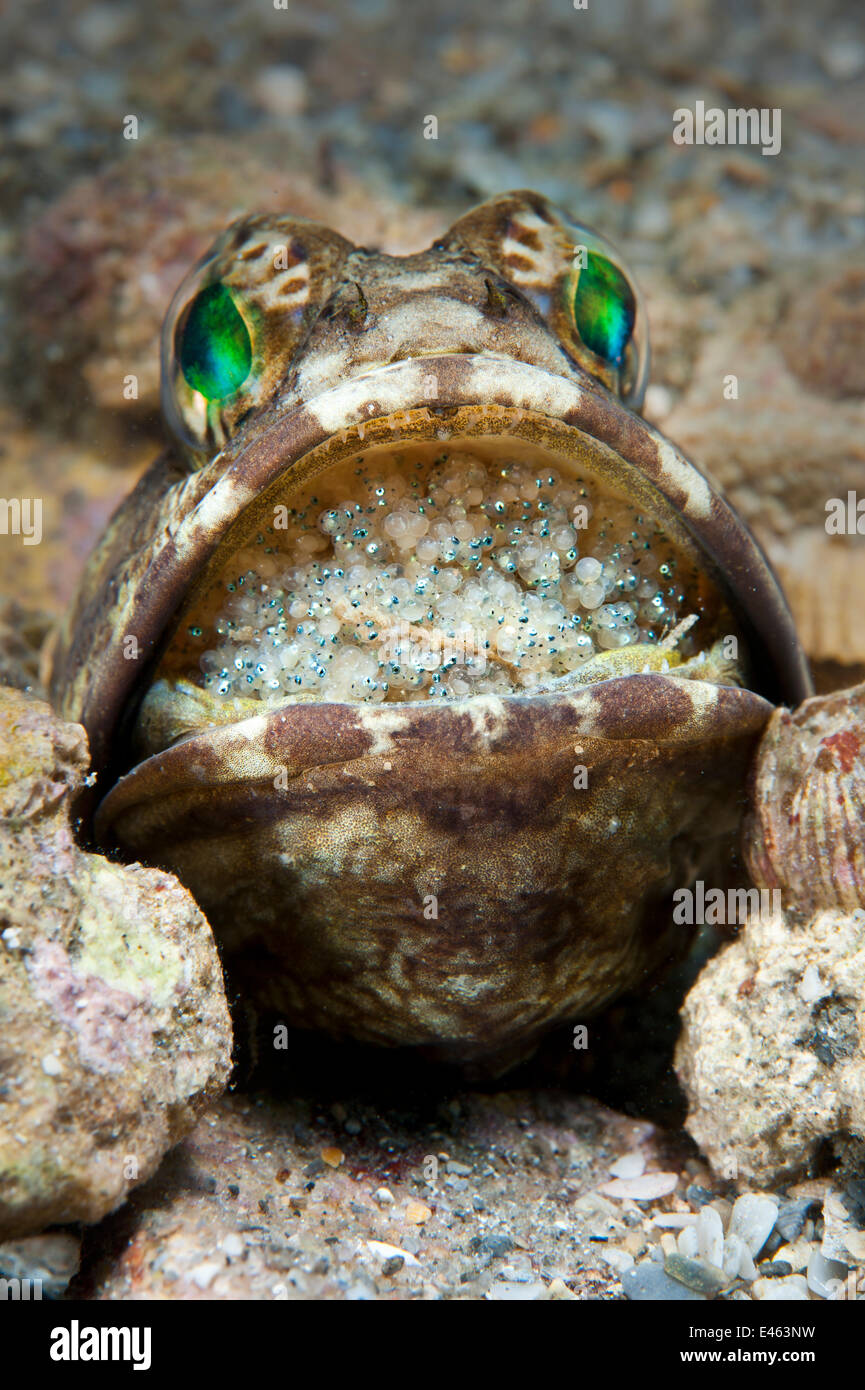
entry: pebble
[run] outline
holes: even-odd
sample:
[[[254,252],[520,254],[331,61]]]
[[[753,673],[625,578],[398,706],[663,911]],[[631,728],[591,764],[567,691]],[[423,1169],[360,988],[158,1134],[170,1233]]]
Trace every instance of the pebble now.
[[[415,1255],[403,1248],[385,1242],[374,1240],[368,1240],[366,1244],[371,1253],[385,1262],[399,1258],[401,1264],[407,1264],[419,1267],[420,1262]]]
[[[206,1291],[216,1276],[223,1268],[221,1262],[213,1261],[205,1261],[191,1269],[188,1274],[188,1278],[202,1291]]]
[[[697,1184],[691,1184],[686,1191],[686,1198],[692,1206],[699,1209],[714,1201],[714,1194],[709,1190]]]
[[[225,1236],[221,1243],[222,1251],[230,1258],[239,1258],[243,1253],[245,1246],[242,1238],[239,1234],[232,1232]]]
[[[598,1254],[605,1263],[619,1275],[633,1268],[635,1263],[633,1255],[615,1245],[599,1249]]]
[[[723,1270],[731,1279],[738,1276],[749,1279],[754,1279],[757,1272],[750,1253],[743,1239],[732,1232],[725,1238],[722,1265]]]
[[[666,1257],[663,1270],[671,1277],[696,1293],[711,1296],[727,1286],[729,1282],[728,1278],[720,1269],[712,1267],[701,1260],[688,1258],[678,1253]]]
[[[695,1258],[700,1255],[697,1230],[695,1224],[682,1228],[677,1240],[677,1246],[679,1254],[690,1259]]]
[[[669,1275],[662,1266],[651,1260],[640,1262],[635,1268],[622,1272],[621,1281],[626,1296],[632,1301],[705,1301],[705,1296],[693,1290]]]
[[[530,1283],[517,1283],[505,1281],[497,1281],[485,1295],[486,1299],[492,1301],[534,1301],[547,1297],[547,1288],[542,1281],[537,1280]]]
[[[790,1200],[782,1201],[779,1207],[776,1223],[777,1230],[786,1241],[792,1242],[801,1234],[808,1211],[813,1204],[812,1200],[807,1198],[801,1198]]]
[[[280,64],[264,68],[258,74],[254,83],[254,91],[258,100],[265,109],[278,118],[292,117],[301,113],[306,105],[307,95],[307,82],[304,73],[298,68],[288,64]]]
[[[470,1248],[479,1253],[488,1254],[494,1257],[502,1257],[515,1249],[514,1243],[511,1237],[505,1233],[498,1232],[475,1238],[471,1243]]]
[[[723,1224],[717,1210],[706,1204],[699,1212],[696,1223],[696,1243],[700,1256],[710,1265],[719,1269],[723,1268],[724,1238]]]
[[[620,1157],[610,1167],[609,1171],[613,1179],[633,1179],[641,1177],[645,1171],[646,1163],[645,1157],[640,1151],[633,1151]]]
[[[774,1260],[763,1262],[759,1268],[760,1277],[786,1277],[790,1275],[794,1272],[792,1264],[786,1260]]]
[[[768,1279],[758,1278],[752,1286],[752,1296],[759,1301],[808,1301],[808,1287],[805,1279],[800,1275],[793,1275],[785,1279]]]
[[[618,1178],[602,1186],[599,1190],[601,1194],[608,1197],[641,1201],[652,1201],[671,1194],[676,1188],[678,1181],[678,1174],[663,1172],[652,1172],[636,1178],[626,1179]]]
[[[343,1163],[345,1155],[339,1148],[333,1147],[327,1147],[321,1151],[321,1157],[324,1163],[333,1169],[337,1168]]]
[[[848,1270],[847,1266],[839,1261],[827,1260],[819,1250],[814,1250],[808,1262],[806,1278],[808,1288],[823,1299],[832,1299],[836,1297],[839,1283],[843,1285],[846,1281]]]
[[[405,1220],[410,1224],[418,1225],[427,1222],[433,1215],[431,1208],[424,1203],[414,1200],[408,1202],[405,1212]]]
[[[741,1237],[752,1255],[756,1256],[762,1248],[769,1236],[776,1222],[778,1211],[778,1203],[761,1194],[748,1193],[739,1197],[734,1204],[730,1221],[730,1232]]]
[[[389,1206],[394,1204],[394,1197],[388,1188],[384,1187],[380,1187],[375,1193],[375,1199],[380,1206]]]
[[[546,1291],[547,1298],[553,1300],[564,1300],[577,1301],[577,1296],[564,1282],[561,1278],[557,1277],[551,1281]]]

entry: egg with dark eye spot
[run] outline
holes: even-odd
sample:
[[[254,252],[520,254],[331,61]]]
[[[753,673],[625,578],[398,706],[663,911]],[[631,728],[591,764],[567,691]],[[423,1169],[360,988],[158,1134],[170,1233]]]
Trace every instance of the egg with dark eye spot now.
[[[329,228],[289,216],[251,216],[230,228],[177,290],[163,329],[163,409],[173,443],[117,514],[89,565],[54,652],[53,694],[65,717],[86,725],[98,775],[98,797],[80,810],[100,845],[175,871],[210,917],[236,989],[296,1025],[500,1069],[528,1053],[555,1022],[584,1019],[686,949],[689,936],[671,920],[671,892],[732,851],[751,755],[774,705],[808,693],[807,670],[777,581],[752,538],[708,480],[638,415],[648,373],[647,313],[635,280],[615,247],[535,193],[519,191],[470,210],[430,249],[399,258],[354,246]]]

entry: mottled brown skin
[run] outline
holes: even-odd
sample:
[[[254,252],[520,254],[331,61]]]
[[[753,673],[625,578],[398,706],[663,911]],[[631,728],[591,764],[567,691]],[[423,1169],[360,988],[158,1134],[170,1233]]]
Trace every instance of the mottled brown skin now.
[[[150,472],[113,521],[91,563],[55,651],[52,688],[65,716],[86,724],[99,777],[96,834],[102,842],[177,871],[207,912],[242,983],[292,1022],[384,1043],[424,1045],[457,1060],[519,1055],[556,1019],[582,1019],[680,948],[661,904],[736,827],[749,760],[774,701],[798,701],[809,690],[806,669],[783,598],[763,556],[731,510],[692,465],[627,407],[638,406],[645,379],[643,308],[620,371],[598,361],[581,343],[561,298],[572,274],[573,248],[589,235],[533,193],[508,194],[467,215],[432,250],[400,259],[353,247],[333,233],[298,219],[254,219],[229,232],[203,271],[257,297],[256,380],[205,420],[173,366],[173,323],[201,279],[181,288],[167,323],[164,363],[167,419],[185,437]],[[646,504],[723,589],[752,653],[753,691],[665,674],[633,674],[552,693],[405,705],[297,704],[237,724],[200,730],[134,768],[128,736],[138,700],[190,591],[230,529],[249,520],[270,486],[299,485],[359,447],[409,440],[492,440],[504,434],[575,458]],[[266,272],[275,244],[291,245],[290,267],[279,278]],[[588,788],[574,788],[575,765],[588,768]],[[132,635],[140,656],[125,658]]]

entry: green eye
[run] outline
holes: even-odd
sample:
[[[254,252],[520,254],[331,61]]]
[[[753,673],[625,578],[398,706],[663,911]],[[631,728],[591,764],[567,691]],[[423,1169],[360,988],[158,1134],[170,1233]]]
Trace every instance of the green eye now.
[[[636,315],[636,301],[628,281],[615,264],[600,254],[588,252],[586,266],[580,270],[573,306],[575,324],[583,343],[593,352],[618,366],[622,363],[624,352],[632,334]]]
[[[179,354],[180,367],[187,384],[209,400],[219,400],[232,395],[249,375],[252,362],[252,347],[249,333],[228,289],[219,280],[199,292],[192,302],[182,327]]]

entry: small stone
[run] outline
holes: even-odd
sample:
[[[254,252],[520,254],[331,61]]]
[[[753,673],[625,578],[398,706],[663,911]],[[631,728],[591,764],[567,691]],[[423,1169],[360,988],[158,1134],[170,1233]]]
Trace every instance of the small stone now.
[[[678,1184],[678,1174],[663,1172],[652,1172],[632,1179],[616,1179],[602,1186],[599,1190],[602,1195],[613,1198],[640,1201],[650,1201],[657,1200],[672,1193]]]
[[[536,1301],[545,1297],[547,1293],[547,1287],[540,1281],[534,1281],[530,1283],[512,1283],[504,1281],[500,1281],[495,1283],[485,1295],[486,1299],[492,1301]]]
[[[714,1194],[709,1190],[697,1184],[693,1184],[686,1189],[686,1198],[693,1207],[699,1209],[706,1205],[714,1200]]]
[[[817,967],[813,964],[809,964],[802,977],[798,991],[800,997],[804,1003],[809,1004],[816,1002],[828,992],[820,977]]]
[[[245,1247],[243,1240],[239,1234],[235,1233],[230,1233],[223,1238],[221,1244],[223,1252],[230,1258],[239,1258],[243,1253]]]
[[[325,1164],[332,1168],[336,1169],[343,1163],[345,1155],[339,1148],[333,1147],[326,1147],[321,1152],[321,1158]]]
[[[610,1167],[609,1172],[613,1178],[626,1179],[632,1179],[641,1177],[645,1170],[646,1162],[645,1157],[640,1151],[632,1151],[617,1159]]]
[[[259,102],[272,115],[278,118],[290,118],[303,112],[307,97],[307,82],[303,70],[290,64],[278,64],[262,69],[255,78],[253,90]]]
[[[375,1199],[380,1206],[388,1206],[393,1205],[394,1201],[393,1195],[387,1187],[381,1187],[375,1191]]]
[[[515,1249],[514,1242],[510,1236],[502,1232],[496,1232],[480,1237],[475,1237],[469,1245],[473,1252],[487,1254],[493,1257],[502,1257]]]
[[[808,1262],[806,1278],[808,1288],[822,1299],[836,1299],[839,1286],[844,1286],[848,1272],[848,1267],[839,1261],[829,1260],[818,1250],[814,1250]]]
[[[808,1301],[808,1287],[805,1279],[800,1275],[793,1275],[785,1279],[767,1279],[759,1278],[752,1284],[752,1296],[759,1301]]]
[[[787,1277],[794,1272],[791,1263],[785,1260],[774,1260],[770,1261],[766,1261],[759,1266],[759,1273],[760,1277],[765,1278]]]
[[[693,1290],[670,1276],[662,1266],[651,1260],[647,1260],[624,1272],[621,1277],[622,1286],[626,1296],[633,1301],[705,1301],[705,1296]]]
[[[778,1259],[790,1264],[794,1273],[798,1273],[805,1270],[814,1247],[813,1242],[801,1235],[793,1242],[781,1246],[775,1254]]]
[[[405,1264],[419,1267],[419,1261],[416,1256],[407,1250],[382,1241],[368,1240],[366,1244],[369,1251],[385,1263],[398,1258],[400,1262],[400,1267]]]
[[[746,1256],[750,1259],[750,1253],[741,1237],[731,1232],[725,1237],[722,1262],[721,1267],[726,1275],[731,1279],[739,1276],[743,1261]]]
[[[720,1215],[713,1207],[706,1205],[699,1212],[696,1224],[696,1244],[700,1255],[708,1264],[720,1269],[723,1265],[724,1239],[724,1230]]]
[[[547,1287],[546,1294],[548,1299],[555,1300],[559,1300],[578,1301],[578,1297],[564,1282],[561,1278],[554,1278]]]
[[[423,1224],[429,1220],[433,1214],[431,1208],[425,1204],[415,1200],[411,1200],[407,1205],[404,1215],[404,1220],[410,1224],[418,1225]]]
[[[223,1268],[221,1262],[210,1261],[201,1263],[189,1271],[187,1277],[199,1288],[203,1291],[207,1290],[215,1277]]]
[[[813,1204],[813,1200],[808,1198],[801,1198],[790,1200],[783,1200],[780,1204],[776,1221],[777,1230],[786,1241],[792,1242],[801,1234],[807,1214]]]
[[[633,1255],[616,1246],[601,1247],[598,1252],[601,1259],[613,1269],[616,1273],[621,1274],[625,1271],[633,1268],[635,1262]]]
[[[703,1261],[690,1259],[677,1253],[666,1257],[664,1264],[665,1272],[671,1277],[697,1293],[711,1296],[727,1286],[729,1279],[719,1268],[714,1268]]]
[[[740,1236],[753,1256],[757,1255],[767,1240],[775,1224],[778,1212],[778,1204],[762,1194],[748,1193],[739,1197],[734,1204],[730,1224],[730,1232]]]
[[[702,1253],[699,1249],[696,1223],[683,1228],[680,1232],[677,1241],[678,1253],[684,1257],[691,1259],[697,1258]]]
[[[98,1222],[155,1172],[164,1154],[193,1129],[205,1108],[221,1093],[230,1071],[231,1031],[218,954],[208,924],[186,890],[166,872],[114,862],[76,847],[69,802],[86,778],[90,758],[83,728],[57,720],[48,705],[4,687],[0,695],[0,921],[13,922],[22,951],[0,951],[0,1007],[5,1081],[0,1128],[0,1238],[19,1239],[56,1224]]]
[[[29,1281],[30,1298],[58,1299],[79,1269],[81,1242],[77,1236],[64,1232],[51,1232],[0,1245],[0,1279]]]

